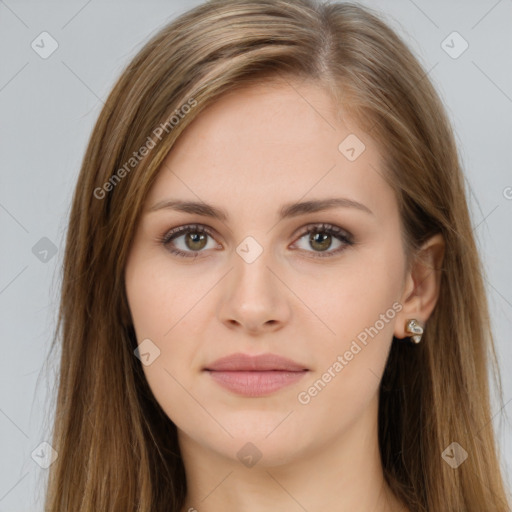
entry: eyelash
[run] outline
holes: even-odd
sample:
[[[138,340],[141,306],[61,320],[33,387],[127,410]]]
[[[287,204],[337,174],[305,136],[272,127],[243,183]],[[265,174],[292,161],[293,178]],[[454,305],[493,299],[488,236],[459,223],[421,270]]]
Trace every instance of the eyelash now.
[[[313,233],[323,233],[333,236],[345,244],[337,249],[329,252],[313,251],[305,251],[314,253],[316,258],[333,257],[355,243],[349,233],[337,226],[325,223],[307,225],[308,229],[301,234],[296,240],[300,240],[306,235]],[[191,224],[178,227],[167,232],[157,241],[173,254],[180,257],[195,258],[199,256],[200,251],[194,251],[184,252],[174,247],[170,246],[170,242],[180,237],[189,233],[206,234],[212,238],[214,237],[211,231],[201,224]]]

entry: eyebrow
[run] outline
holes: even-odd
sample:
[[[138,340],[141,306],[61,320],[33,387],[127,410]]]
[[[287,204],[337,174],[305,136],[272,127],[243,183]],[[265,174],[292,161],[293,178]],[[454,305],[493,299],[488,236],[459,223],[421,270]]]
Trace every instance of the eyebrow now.
[[[305,214],[319,212],[338,207],[353,208],[374,215],[372,211],[365,205],[356,201],[346,198],[327,198],[323,199],[284,204],[279,212],[280,219],[296,217]],[[159,202],[149,208],[148,212],[158,211],[164,209],[171,209],[177,211],[215,218],[223,222],[227,221],[229,217],[227,211],[222,208],[218,207],[202,202],[167,199]]]

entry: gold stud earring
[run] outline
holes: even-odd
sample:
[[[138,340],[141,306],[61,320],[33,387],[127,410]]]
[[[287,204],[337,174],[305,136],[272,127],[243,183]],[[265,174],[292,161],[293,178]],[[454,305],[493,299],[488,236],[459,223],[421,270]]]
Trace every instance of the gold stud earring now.
[[[416,319],[412,319],[407,321],[405,331],[406,329],[406,332],[416,344],[420,342],[424,331],[422,327],[421,327]]]

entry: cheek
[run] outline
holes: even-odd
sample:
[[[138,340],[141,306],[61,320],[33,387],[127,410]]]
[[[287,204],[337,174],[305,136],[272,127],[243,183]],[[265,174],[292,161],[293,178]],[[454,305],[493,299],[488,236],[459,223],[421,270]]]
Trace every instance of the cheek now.
[[[204,329],[201,319],[208,318],[205,308],[209,304],[205,297],[218,280],[216,276],[203,276],[199,279],[193,277],[193,272],[180,272],[172,269],[165,255],[148,256],[142,252],[133,254],[127,264],[125,276],[127,298],[138,344],[147,339],[151,340],[150,348],[156,355],[150,364],[143,365],[143,370],[155,397],[167,412],[178,410],[188,403],[182,386],[189,387],[192,373],[197,370],[199,365],[197,357]]]
[[[190,314],[201,297],[202,286],[191,286],[190,279],[176,271],[171,272],[168,263],[164,257],[143,258],[135,255],[126,268],[126,291],[129,305],[138,341],[147,338],[153,338],[161,343],[165,343],[172,338],[174,330],[180,327],[182,323],[187,323]]]
[[[378,328],[389,333],[393,330],[392,321],[396,315],[395,307],[386,316],[386,313],[400,297],[404,262],[401,254],[394,249],[368,250],[355,252],[338,267],[332,267],[320,275],[313,273],[309,275],[302,273],[297,279],[294,288],[299,296],[304,298],[305,302],[325,325],[318,333],[329,345],[336,345],[339,350],[367,328],[373,326],[385,314],[384,324],[378,322]],[[333,344],[328,343],[332,338]]]
[[[145,343],[146,351],[150,353],[150,360],[145,362],[141,357],[143,371],[152,393],[169,418],[177,424],[181,422],[180,411],[188,411],[190,407],[190,399],[184,389],[189,387],[186,372],[192,368],[192,357],[195,351],[194,341],[197,337],[189,330],[195,328],[192,321],[194,304],[198,302],[200,296],[196,297],[193,289],[190,293],[178,292],[191,286],[176,274],[171,276],[163,263],[156,258],[150,260],[134,254],[126,269],[125,281],[127,297],[138,344]],[[148,345],[147,339],[152,340]]]

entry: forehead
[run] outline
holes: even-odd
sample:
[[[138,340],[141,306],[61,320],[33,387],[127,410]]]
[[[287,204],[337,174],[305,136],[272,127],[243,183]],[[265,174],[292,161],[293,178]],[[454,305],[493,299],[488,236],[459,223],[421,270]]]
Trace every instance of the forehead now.
[[[223,95],[204,110],[200,114],[182,135],[173,149],[173,153],[194,151],[198,156],[207,153],[209,157],[218,156],[222,159],[234,160],[240,157],[244,158],[249,154],[257,155],[261,159],[265,158],[264,151],[270,152],[274,158],[280,153],[286,156],[290,148],[300,149],[301,155],[308,155],[317,160],[320,156],[316,151],[319,142],[324,139],[324,147],[331,146],[330,150],[338,150],[335,142],[343,129],[348,130],[353,123],[345,116],[342,122],[336,119],[336,113],[341,110],[340,106],[336,106],[327,94],[320,86],[311,82],[273,81],[266,83],[249,86]]]
[[[148,202],[154,203],[170,197],[257,209],[270,202],[277,204],[312,198],[343,196],[365,203],[377,205],[381,202],[384,209],[391,207],[394,197],[391,189],[384,180],[380,153],[371,137],[360,129],[355,121],[343,113],[342,107],[336,104],[322,87],[312,82],[273,81],[269,83],[254,85],[225,94],[201,112],[182,134],[164,161],[160,173],[148,197]]]

